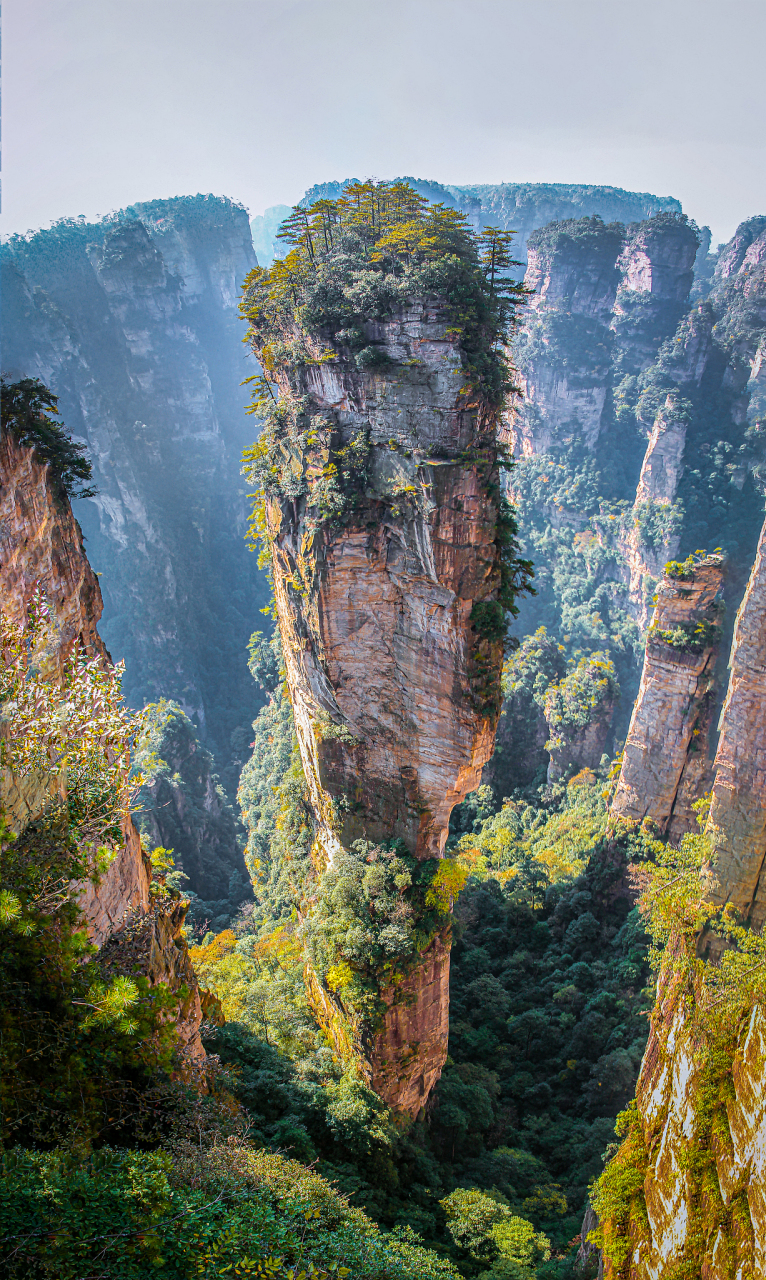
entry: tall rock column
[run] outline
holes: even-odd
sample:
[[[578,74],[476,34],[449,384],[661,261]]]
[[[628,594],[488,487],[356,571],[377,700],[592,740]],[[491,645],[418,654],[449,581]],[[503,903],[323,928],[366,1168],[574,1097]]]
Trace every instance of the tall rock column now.
[[[332,362],[298,369],[316,438],[294,461],[324,493],[337,458],[356,488],[355,504],[332,518],[322,518],[310,497],[268,503],[276,601],[297,735],[316,822],[316,856],[323,867],[360,838],[384,843],[399,838],[418,860],[442,855],[452,808],[477,786],[494,745],[502,645],[497,636],[482,634],[480,603],[490,610],[499,585],[497,558],[497,472],[493,424],[464,402],[462,356],[440,310],[423,301],[375,328],[383,372],[361,372],[342,349]],[[447,1051],[449,938],[436,936],[417,969],[396,988],[380,992],[388,1010],[373,1038],[361,1031],[372,1086],[399,1110],[417,1114],[439,1074]],[[345,1022],[338,999],[313,980],[310,986],[319,1015],[342,1037],[336,1024]]]
[[[605,1223],[605,1278],[652,1280],[664,1275],[696,1274],[713,1280],[762,1276],[766,1268],[766,1024],[758,974],[763,965],[749,956],[739,970],[739,985],[709,988],[709,981],[721,973],[722,938],[708,926],[696,938],[678,926],[666,949],[628,1136],[616,1158],[617,1165],[631,1170],[633,1192],[619,1220]],[[762,875],[766,847],[766,526],[734,629],[729,687],[723,710],[706,835],[711,855],[702,876],[701,896],[716,905],[732,904],[743,922],[761,930],[766,916]],[[652,790],[652,770],[637,771],[634,752],[632,781],[636,792],[642,785],[657,813],[664,807],[679,755],[671,739],[668,782]],[[656,702],[654,720],[676,723],[671,708]],[[622,777],[616,798],[625,813],[630,796]],[[650,721],[650,702],[645,697],[642,720]],[[614,1261],[616,1239],[620,1240],[621,1265]],[[627,748],[624,775],[632,766]]]
[[[501,699],[500,679],[506,611],[527,581],[530,565],[516,558],[515,520],[501,492],[497,427],[511,375],[502,353],[520,287],[498,274],[511,265],[507,234],[493,231],[476,238],[462,217],[424,202],[407,184],[349,184],[342,199],[294,209],[282,233],[296,246],[283,262],[249,277],[243,301],[254,349],[265,371],[256,405],[266,418],[262,437],[246,455],[246,471],[256,488],[254,520],[270,556],[288,686],[313,820],[312,862],[297,888],[307,941],[306,972],[310,1001],[344,1057],[355,1056],[372,1087],[399,1113],[415,1117],[440,1073],[447,1050],[451,870],[441,866],[452,808],[477,786],[492,752]]]
[[[724,563],[722,556],[712,555],[699,562],[673,566],[658,586],[657,601],[648,635],[642,677],[628,733],[618,785],[611,806],[612,816],[640,822],[648,816],[673,843],[696,825],[691,805],[703,794],[711,772],[708,748],[714,674],[719,642],[718,624]]]
[[[48,604],[52,634],[49,649],[52,679],[58,679],[73,648],[78,645],[87,656],[108,664],[112,662],[97,629],[103,608],[99,582],[85,554],[82,532],[64,493],[34,449],[20,444],[4,426],[0,432],[0,609],[15,625],[27,625],[32,598],[38,590]],[[151,892],[151,868],[132,817],[126,813],[115,857],[100,877],[71,883],[91,944],[120,967],[121,946],[126,946],[130,965],[137,962],[152,984],[165,984],[179,999],[166,1016],[175,1022],[180,1047],[193,1059],[204,1060],[205,1052],[201,1041],[202,1001],[182,930],[187,904],[181,901],[159,907]],[[20,835],[47,811],[67,800],[66,776],[60,769],[16,771],[3,765],[0,769],[0,809],[14,834]]]
[[[736,620],[732,648],[730,681],[721,717],[721,731],[715,762],[715,781],[706,833],[711,841],[712,857],[708,888],[711,899],[722,904],[730,901],[752,926],[761,929],[766,919],[766,885],[762,874],[766,855],[766,524],[762,532],[751,576]]]

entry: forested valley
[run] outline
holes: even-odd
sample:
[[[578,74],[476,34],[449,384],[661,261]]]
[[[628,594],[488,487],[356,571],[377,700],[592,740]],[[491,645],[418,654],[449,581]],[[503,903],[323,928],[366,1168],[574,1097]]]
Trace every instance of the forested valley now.
[[[717,250],[675,200],[597,187],[447,187],[412,179],[326,184],[250,223],[241,205],[209,196],[137,204],[94,225],[73,219],[0,245],[4,306],[0,515],[2,638],[0,745],[1,1116],[0,1249],[4,1274],[78,1280],[231,1276],[560,1280],[629,1276],[643,1257],[666,1259],[668,1276],[737,1274],[758,1229],[739,1133],[758,1078],[763,965],[758,747],[762,626],[766,217],[751,218]],[[688,1043],[694,1124],[680,1118],[671,1081]],[[664,1239],[682,1196],[691,1225],[681,1244]]]

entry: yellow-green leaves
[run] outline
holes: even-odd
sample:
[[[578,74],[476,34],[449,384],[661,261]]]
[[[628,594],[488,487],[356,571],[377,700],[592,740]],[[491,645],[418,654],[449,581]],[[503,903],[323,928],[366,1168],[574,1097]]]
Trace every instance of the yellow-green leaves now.
[[[138,1025],[129,1012],[134,1009],[139,999],[139,992],[136,982],[124,975],[120,975],[108,986],[101,982],[95,982],[90,987],[85,1001],[74,1001],[75,1004],[82,1005],[90,1009],[82,1024],[85,1029],[93,1027],[112,1027],[124,1034],[134,1034]]]

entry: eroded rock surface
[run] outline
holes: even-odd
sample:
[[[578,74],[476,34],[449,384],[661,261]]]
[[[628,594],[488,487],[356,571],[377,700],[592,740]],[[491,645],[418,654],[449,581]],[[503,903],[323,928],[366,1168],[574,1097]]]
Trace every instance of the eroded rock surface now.
[[[24,623],[34,591],[39,586],[52,609],[57,630],[56,648],[62,662],[77,640],[89,655],[109,656],[96,628],[103,608],[98,580],[85,555],[81,530],[67,501],[60,497],[49,481],[48,465],[39,461],[32,449],[18,445],[7,431],[0,432],[0,571],[3,593],[2,608],[16,623]]]
[[[296,474],[321,475],[332,450],[355,447],[359,500],[351,510],[318,525],[308,517],[305,499],[268,502],[277,607],[297,734],[317,825],[315,846],[324,865],[359,838],[382,841],[400,838],[417,859],[439,857],[445,846],[451,809],[480,783],[482,769],[491,755],[499,704],[500,642],[483,636],[471,617],[475,604],[495,597],[498,587],[495,424],[466,402],[461,352],[439,308],[418,303],[370,332],[387,365],[381,372],[360,371],[341,349],[336,360],[297,369],[317,429],[314,445],[293,460]],[[437,940],[402,987],[383,996],[387,1009],[382,1030],[361,1046],[374,1087],[395,1107],[414,1116],[424,1103],[446,1057],[449,957],[448,939]],[[326,991],[314,1000],[320,1016],[332,1022],[338,999]]]
[[[233,798],[243,753],[232,733],[244,743],[260,700],[246,666],[252,600],[265,604],[264,587],[245,545],[246,499],[239,475],[241,452],[252,437],[240,386],[249,369],[236,310],[240,283],[255,261],[245,209],[224,198],[199,196],[146,202],[92,224],[71,222],[16,239],[1,247],[3,369],[11,377],[38,377],[58,395],[61,418],[69,432],[88,447],[98,494],[75,504],[94,570],[100,571],[105,604],[100,631],[114,660],[126,660],[125,695],[133,707],[164,697],[175,699],[196,722],[205,745],[214,752],[223,783]],[[225,869],[216,893],[225,896],[229,870]]]
[[[657,600],[648,637],[641,681],[627,737],[619,780],[611,807],[612,815],[641,823],[647,817],[674,842],[696,825],[691,805],[709,788],[712,770],[708,752],[714,675],[718,652],[717,622],[719,615],[724,563],[721,556],[712,556],[690,568],[685,578],[664,576],[657,590]],[[708,634],[695,642],[694,633],[701,625]]]
[[[4,429],[0,434],[0,599],[3,609],[15,622],[25,622],[32,594],[39,588],[49,607],[54,631],[51,657],[60,670],[75,644],[107,664],[110,659],[96,628],[103,608],[98,581],[85,554],[81,531],[68,502],[51,481],[48,466],[40,462],[32,449],[18,445]],[[167,911],[151,907],[151,870],[131,817],[123,821],[123,843],[98,884],[88,881],[73,886],[92,943],[101,950],[139,922],[150,922],[151,943],[145,949],[143,967],[153,982],[165,982],[173,993],[188,987],[179,1009],[177,1022],[180,1042],[192,1058],[205,1058],[199,1032],[202,1019],[200,995],[181,930],[185,912],[182,903]],[[20,776],[5,768],[0,770],[0,804],[12,830],[18,833],[48,810],[66,799],[66,776],[33,772]]]
[[[715,777],[707,833],[713,845],[709,892],[716,902],[731,902],[751,925],[760,928],[766,918],[766,892],[761,878],[766,849],[766,531],[762,533],[750,580],[736,619],[732,649],[730,681],[721,717],[721,732],[715,760]]]

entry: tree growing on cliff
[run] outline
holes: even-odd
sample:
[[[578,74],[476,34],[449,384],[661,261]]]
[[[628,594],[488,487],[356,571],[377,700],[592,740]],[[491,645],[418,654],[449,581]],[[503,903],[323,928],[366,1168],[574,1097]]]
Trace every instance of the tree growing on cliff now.
[[[51,474],[67,498],[88,498],[96,495],[97,489],[88,483],[92,477],[92,467],[84,448],[72,440],[58,420],[58,397],[38,379],[24,378],[12,383],[0,377],[0,414],[3,428],[11,433],[17,443],[33,447],[39,459],[49,465]]]

